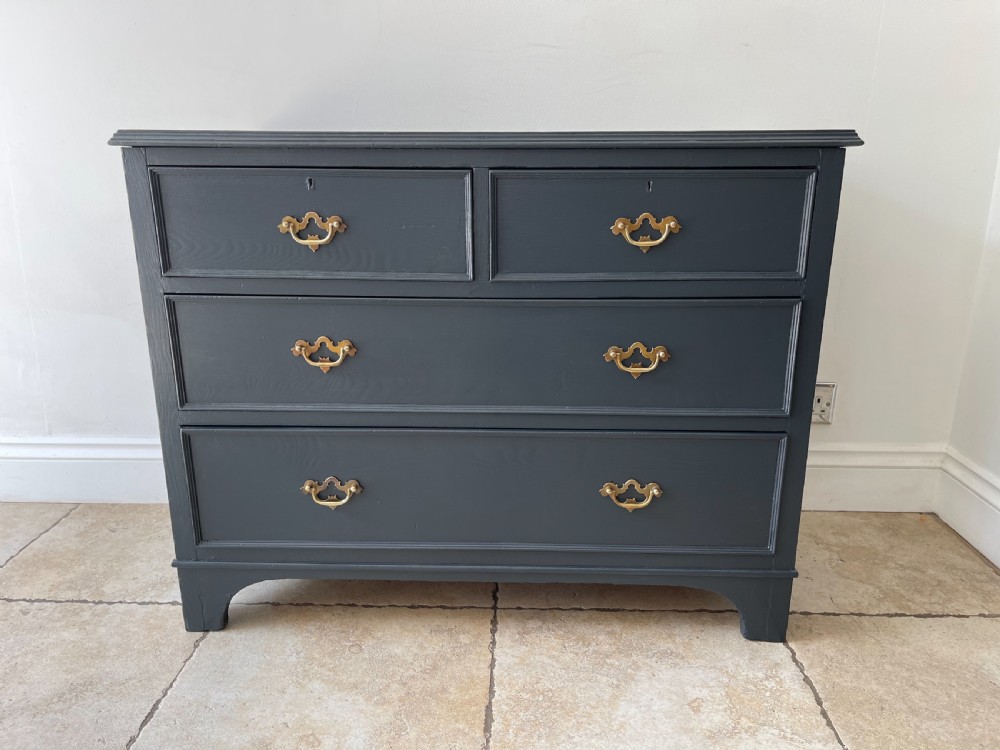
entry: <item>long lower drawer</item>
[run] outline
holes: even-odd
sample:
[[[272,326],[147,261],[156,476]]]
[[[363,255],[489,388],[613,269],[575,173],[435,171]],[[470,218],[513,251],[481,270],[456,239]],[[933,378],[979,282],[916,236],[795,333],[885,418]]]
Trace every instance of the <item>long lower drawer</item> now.
[[[786,436],[773,433],[707,433],[265,428],[257,429],[187,428],[183,430],[201,541],[215,543],[420,547],[438,545],[473,549],[515,546],[577,549],[615,547],[669,552],[766,553],[772,549]]]
[[[629,300],[496,300],[227,297],[169,297],[179,357],[182,404],[185,408],[207,408],[542,413],[787,416],[799,310],[797,299]]]

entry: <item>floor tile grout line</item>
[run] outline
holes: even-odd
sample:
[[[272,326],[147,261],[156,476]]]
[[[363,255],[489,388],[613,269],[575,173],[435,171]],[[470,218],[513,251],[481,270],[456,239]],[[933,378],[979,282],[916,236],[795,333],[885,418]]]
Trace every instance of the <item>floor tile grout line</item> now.
[[[233,602],[237,606],[308,607],[329,608],[365,608],[378,609],[385,608],[453,610],[491,610],[495,608],[508,611],[533,611],[631,613],[723,614],[737,613],[737,609],[627,608],[599,607],[539,607],[517,606],[497,607],[493,605],[439,605],[414,603],[408,604],[370,604],[355,602],[330,602],[326,603],[261,601],[257,602]],[[977,613],[881,612],[849,612],[790,610],[788,614],[798,616],[880,618],[951,619],[1000,619],[1000,613],[984,612]],[[102,605],[181,606],[181,601],[61,599],[0,596],[0,602],[13,603],[80,604]]]
[[[699,608],[695,609],[667,608],[652,609],[642,608],[606,607],[560,607],[556,606],[550,607],[508,606],[499,608],[504,611],[544,611],[577,612],[637,613],[644,612],[655,613],[659,612],[666,613],[720,614],[738,613],[736,609],[721,609]]]
[[[0,569],[5,566],[31,545],[58,525],[72,513],[80,507],[80,504],[75,504],[59,518],[53,523],[21,547],[12,555],[6,560],[0,563]]]
[[[284,607],[309,607],[330,608],[397,609],[424,609],[447,610],[492,610],[494,605],[439,605],[414,603],[410,604],[371,604],[352,602],[315,603],[309,602],[285,602],[263,601],[261,602],[233,602],[233,606],[261,606]]]
[[[175,601],[118,600],[61,599],[27,598],[0,597],[0,602],[11,603],[50,604],[78,604],[101,605],[126,605],[149,606],[180,606],[181,602]]]
[[[507,611],[634,613],[715,614],[736,614],[736,609],[690,609],[670,608],[662,609],[595,607],[542,607],[482,605],[384,604],[371,604],[352,602],[341,602],[329,603],[264,601],[260,602],[233,602],[237,606],[304,607],[335,608],[439,610],[451,611],[496,609]],[[874,613],[790,610],[790,615],[801,616],[875,618],[954,619],[1000,619],[1000,613],[921,613],[887,612]],[[181,606],[181,601],[60,599],[0,596],[0,602],[9,603],[52,604],[127,605],[150,606]]]
[[[135,734],[130,737],[125,746],[125,750],[130,750],[141,735],[147,725],[151,722],[163,701],[172,689],[188,664],[193,658],[198,649],[201,644],[210,633],[206,632],[201,635],[194,643],[191,653],[184,659],[178,671],[159,697],[153,704],[141,722]]]
[[[789,615],[804,616],[835,617],[884,618],[888,619],[901,618],[928,619],[995,619],[1000,618],[1000,613],[909,613],[897,612],[875,613],[853,612],[822,612],[796,611],[792,610]]]
[[[815,684],[808,674],[803,664],[792,646],[785,640],[783,644],[789,652],[793,662],[801,674],[804,682],[810,690],[819,709],[822,717],[834,736],[842,750],[847,750],[847,747],[832,720],[825,706],[821,696]]]
[[[483,733],[484,739],[483,750],[490,750],[494,719],[493,709],[496,687],[495,677],[496,663],[496,649],[498,626],[499,602],[499,581],[493,585],[493,604],[490,628],[490,640],[489,649],[490,657],[488,691],[488,697],[484,712],[484,726]]]

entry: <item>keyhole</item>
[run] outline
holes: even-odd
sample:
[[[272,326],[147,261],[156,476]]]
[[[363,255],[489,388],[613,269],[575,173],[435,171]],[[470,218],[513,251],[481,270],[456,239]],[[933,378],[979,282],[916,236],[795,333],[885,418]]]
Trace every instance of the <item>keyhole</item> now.
[[[310,191],[314,190],[314,182],[313,178],[309,177],[307,178],[306,179],[306,187],[308,191]]]
[[[649,180],[647,184],[647,192],[651,192],[652,191],[653,181]]]

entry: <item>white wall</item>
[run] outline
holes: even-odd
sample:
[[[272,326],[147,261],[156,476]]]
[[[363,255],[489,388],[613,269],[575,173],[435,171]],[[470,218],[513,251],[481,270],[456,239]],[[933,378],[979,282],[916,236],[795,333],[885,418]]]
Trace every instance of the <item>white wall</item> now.
[[[848,156],[847,178],[820,371],[821,378],[840,383],[834,425],[814,430],[815,443],[944,443],[950,431],[973,289],[981,255],[1000,138],[1000,33],[996,3],[907,1],[886,3],[866,120],[859,127],[868,145]]]
[[[962,371],[951,441],[954,448],[969,460],[1000,476],[1000,170],[998,172],[993,195],[992,209],[973,307],[973,312]]]
[[[0,276],[0,458],[8,455],[7,493],[31,495],[50,443],[70,453],[79,438],[113,439],[121,452],[133,443],[146,460],[155,435],[155,415],[119,154],[103,144],[115,128],[443,130],[857,128],[868,145],[849,152],[821,375],[840,384],[835,424],[814,429],[814,445],[860,449],[889,445],[941,446],[951,430],[1000,141],[1000,50],[995,1],[884,0],[676,2],[405,2],[102,2],[0,2]],[[977,337],[988,336],[992,308],[977,311]],[[977,378],[971,359],[964,380]]]
[[[994,188],[990,220],[987,228],[978,285],[975,294],[953,425],[948,452],[959,473],[942,479],[938,508],[940,515],[996,563],[1000,566],[1000,170]]]

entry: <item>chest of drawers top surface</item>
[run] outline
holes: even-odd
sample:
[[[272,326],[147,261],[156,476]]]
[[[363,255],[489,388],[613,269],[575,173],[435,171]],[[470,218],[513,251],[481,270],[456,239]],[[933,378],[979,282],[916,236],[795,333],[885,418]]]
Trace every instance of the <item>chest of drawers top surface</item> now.
[[[509,132],[419,132],[397,131],[364,132],[294,131],[247,131],[120,129],[109,139],[109,145],[127,147],[286,148],[373,148],[544,149],[645,148],[835,148],[864,145],[856,131],[848,129],[806,130],[641,131]]]
[[[123,147],[186,618],[190,629],[222,627],[230,595],[247,583],[274,577],[385,578],[637,582],[700,586],[727,595],[738,605],[747,637],[781,640],[787,617],[815,379],[845,148],[862,143],[852,131],[649,133],[294,133],[120,131],[111,142]]]

